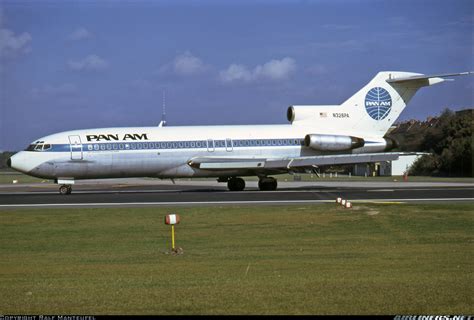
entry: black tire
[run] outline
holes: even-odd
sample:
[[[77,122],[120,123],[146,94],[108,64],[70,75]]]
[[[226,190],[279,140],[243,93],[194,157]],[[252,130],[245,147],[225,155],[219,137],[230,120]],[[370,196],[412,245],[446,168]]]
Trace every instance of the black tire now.
[[[273,178],[269,177],[265,178],[259,179],[258,186],[261,191],[273,191],[277,189],[277,180]]]
[[[72,189],[71,187],[66,185],[61,185],[59,189],[59,193],[62,195],[66,195],[71,193]]]
[[[232,178],[228,180],[228,189],[231,191],[241,191],[245,189],[245,181],[241,178]]]

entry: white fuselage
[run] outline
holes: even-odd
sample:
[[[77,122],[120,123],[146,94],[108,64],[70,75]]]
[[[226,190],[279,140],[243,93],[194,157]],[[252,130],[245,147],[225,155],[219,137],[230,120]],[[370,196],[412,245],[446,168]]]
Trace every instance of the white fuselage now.
[[[12,157],[12,167],[27,174],[47,179],[80,179],[130,177],[157,177],[164,178],[187,177],[216,177],[277,174],[284,172],[277,171],[267,172],[242,168],[216,172],[192,167],[187,163],[192,159],[198,157],[251,158],[290,158],[326,154],[304,146],[303,142],[305,135],[315,133],[312,127],[289,125],[236,125],[234,126],[191,126],[157,127],[107,128],[69,131],[55,134],[41,138],[37,142],[43,145],[43,149],[24,151],[18,153]],[[383,143],[383,139],[371,138],[371,144],[345,153],[369,152],[370,147]],[[342,152],[332,152],[337,155]]]

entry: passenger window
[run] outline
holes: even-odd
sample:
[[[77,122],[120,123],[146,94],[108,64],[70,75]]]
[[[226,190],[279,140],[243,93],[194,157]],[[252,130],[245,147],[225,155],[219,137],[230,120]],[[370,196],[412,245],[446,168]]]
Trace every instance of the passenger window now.
[[[99,150],[99,145],[98,144],[94,144],[94,150],[97,150],[95,151]]]
[[[106,148],[107,146],[107,150],[111,150],[112,148],[111,144],[107,144]]]

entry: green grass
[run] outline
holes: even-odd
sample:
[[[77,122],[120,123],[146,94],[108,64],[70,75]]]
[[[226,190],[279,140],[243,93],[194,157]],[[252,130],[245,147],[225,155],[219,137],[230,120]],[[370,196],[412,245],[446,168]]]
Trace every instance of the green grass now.
[[[32,209],[0,211],[0,312],[4,314],[53,314],[57,313],[90,314],[470,314],[474,312],[472,292],[474,288],[472,262],[474,257],[472,229],[474,203],[441,205],[358,204],[351,211],[331,204],[294,206],[238,207],[80,209]],[[177,245],[184,249],[184,255],[174,256],[164,253],[170,245],[170,227],[163,224],[163,215],[174,211],[181,215],[182,223],[176,227]]]
[[[0,184],[13,184],[13,180],[17,180],[17,183],[41,183],[44,179],[41,179],[29,176],[22,173],[8,170],[0,170]],[[45,180],[49,182],[51,180]]]

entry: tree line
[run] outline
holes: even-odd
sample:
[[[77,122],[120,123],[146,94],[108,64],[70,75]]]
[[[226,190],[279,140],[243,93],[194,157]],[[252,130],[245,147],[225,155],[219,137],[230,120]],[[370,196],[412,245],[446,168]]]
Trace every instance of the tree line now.
[[[420,158],[412,165],[408,174],[415,175],[446,176],[454,176],[473,177],[473,137],[472,133],[473,121],[473,111],[472,109],[455,112],[449,109],[445,109],[438,118],[438,121],[433,126],[419,130],[422,132],[411,132],[410,134],[416,138],[408,144],[410,151],[418,151],[431,153]]]

